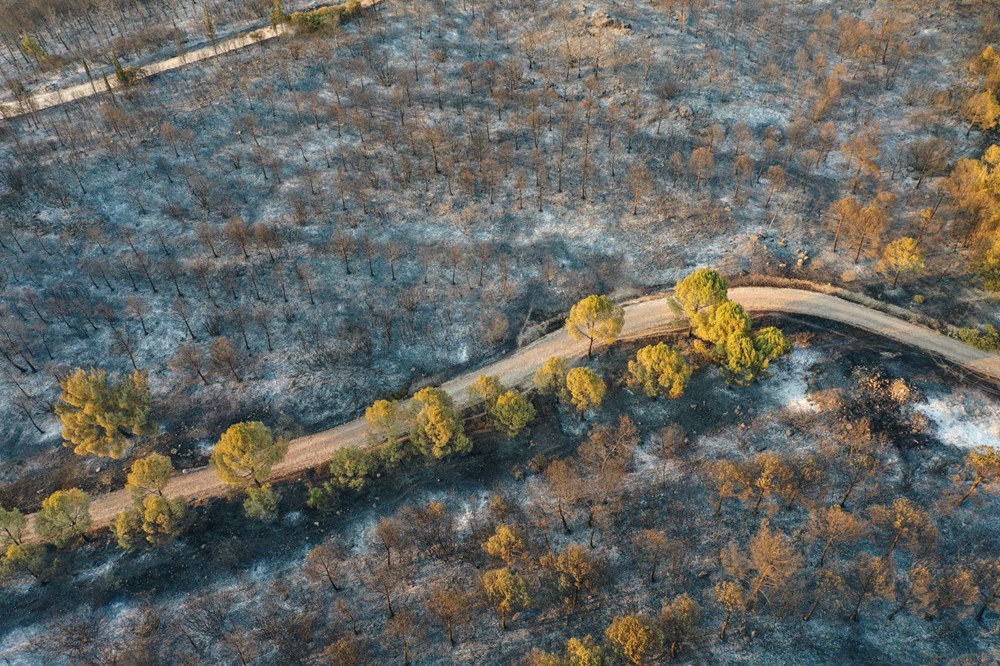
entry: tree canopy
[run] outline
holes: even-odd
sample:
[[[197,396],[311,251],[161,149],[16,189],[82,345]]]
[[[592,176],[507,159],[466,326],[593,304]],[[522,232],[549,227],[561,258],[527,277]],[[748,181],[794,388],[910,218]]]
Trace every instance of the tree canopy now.
[[[700,338],[709,339],[708,331],[715,309],[727,300],[728,282],[723,276],[713,269],[703,268],[695,271],[677,283],[672,296],[671,303],[677,306],[690,320],[693,333]]]
[[[603,401],[606,390],[606,384],[595,371],[588,367],[577,367],[570,370],[566,376],[566,384],[572,405],[581,413],[594,409],[600,406]]]
[[[607,639],[622,656],[635,666],[642,666],[647,663],[662,649],[664,638],[662,633],[653,620],[644,614],[630,614],[616,618],[606,630],[605,634]]]
[[[274,439],[270,430],[260,421],[237,423],[229,427],[215,446],[210,461],[220,479],[225,483],[235,487],[262,486],[270,476],[271,468],[285,457],[288,449],[288,442],[282,438]]]
[[[8,546],[20,544],[27,524],[27,519],[19,509],[13,509],[7,510],[0,506],[0,552],[6,550]]]
[[[529,400],[517,389],[508,389],[501,384],[497,377],[481,375],[470,388],[470,405],[474,408],[483,410],[494,428],[510,437],[514,437],[529,423],[535,418],[536,410]]]
[[[158,427],[150,419],[150,394],[147,375],[139,370],[125,377],[110,376],[104,369],[78,369],[59,383],[63,391],[55,410],[61,421],[66,446],[71,446],[77,455],[90,454],[120,458],[133,437],[154,435]]]
[[[487,597],[497,610],[500,619],[501,629],[506,629],[508,616],[516,610],[528,608],[531,604],[531,599],[526,582],[522,576],[508,567],[486,571],[482,577],[482,584]]]
[[[333,480],[337,486],[344,489],[359,490],[367,483],[368,479],[377,469],[377,459],[370,451],[360,447],[352,446],[338,449],[333,454],[329,469]]]
[[[148,456],[134,461],[127,477],[126,488],[132,495],[135,500],[140,501],[150,495],[162,495],[163,490],[173,473],[173,466],[169,457],[154,452]]]
[[[472,442],[465,434],[460,413],[449,395],[440,388],[427,387],[414,394],[413,402],[417,410],[410,436],[418,450],[426,456],[440,459],[450,455],[468,453],[472,448]]]
[[[143,545],[161,545],[176,537],[182,529],[187,512],[187,501],[183,498],[169,498],[156,494],[150,494],[135,502],[135,506],[118,514],[112,528],[120,547],[125,550],[134,550]]]
[[[792,346],[780,329],[773,327],[766,327],[755,333],[736,335],[729,338],[721,349],[723,357],[723,370],[729,380],[740,385],[750,384],[764,374],[774,360],[791,351]]]
[[[35,517],[35,529],[41,537],[59,547],[63,547],[79,537],[86,537],[91,527],[90,498],[85,492],[77,488],[55,492],[43,501]]]
[[[509,389],[499,396],[493,406],[490,415],[493,424],[496,429],[510,437],[514,437],[530,423],[536,417],[536,411],[530,400],[519,391],[515,389]]]
[[[740,304],[733,301],[726,300],[715,307],[710,317],[707,326],[703,327],[701,337],[715,344],[725,344],[731,337],[748,334],[751,328],[751,318]]]
[[[590,295],[580,301],[572,307],[569,316],[565,321],[568,332],[574,340],[588,340],[588,359],[592,357],[594,342],[610,344],[616,341],[624,324],[624,311],[622,307],[614,303],[608,296],[600,295]]]
[[[892,289],[897,286],[900,275],[904,273],[922,273],[925,269],[925,254],[918,240],[912,237],[902,237],[887,244],[883,252],[883,258],[879,265],[879,270],[884,273],[893,275]]]
[[[559,357],[553,356],[547,360],[535,373],[533,380],[536,388],[544,395],[554,395],[561,400],[567,399],[566,376],[569,370],[569,365],[565,360]]]
[[[683,394],[692,375],[692,368],[682,353],[676,348],[662,342],[647,346],[638,351],[635,358],[628,362],[628,385],[639,387],[652,399],[666,394],[671,399],[679,398]]]

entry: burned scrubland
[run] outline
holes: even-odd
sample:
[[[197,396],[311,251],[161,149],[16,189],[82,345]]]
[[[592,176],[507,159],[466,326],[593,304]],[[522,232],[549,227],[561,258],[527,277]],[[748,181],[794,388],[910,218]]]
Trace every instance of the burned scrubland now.
[[[385,1],[338,23],[290,22],[289,34],[145,79],[127,72],[177,50],[285,20],[302,6],[262,3],[5,5],[0,66],[21,113],[0,124],[0,380],[3,384],[0,505],[34,512],[50,492],[77,487],[94,494],[122,487],[134,462],[161,453],[178,472],[205,465],[219,435],[237,421],[264,421],[280,440],[360,417],[376,399],[394,399],[500,356],[556,325],[578,298],[607,292],[618,302],[671,285],[694,267],[714,263],[725,275],[800,278],[846,287],[962,329],[961,338],[986,349],[997,347],[995,297],[998,270],[996,140],[1000,23],[988,3],[645,2],[601,5]],[[630,348],[599,349],[595,367],[610,384],[599,414],[578,418],[546,396],[530,396],[538,419],[511,441],[475,424],[472,457],[404,466],[320,506],[303,507],[329,479],[323,470],[280,484],[255,507],[281,520],[249,524],[232,502],[214,500],[187,513],[181,540],[122,556],[105,539],[64,552],[52,572],[26,570],[4,594],[9,642],[28,660],[56,654],[75,660],[272,662],[511,662],[537,649],[627,660],[756,661],[769,652],[792,664],[839,660],[923,663],[986,652],[997,592],[991,484],[954,445],[995,441],[989,425],[963,426],[947,410],[952,393],[994,415],[988,388],[858,333],[811,324],[768,379],[745,388],[726,385],[705,352],[683,342],[697,369],[680,399],[651,401],[623,383]],[[149,408],[123,428],[121,458],[74,455],[55,409],[79,367],[149,383]],[[27,101],[35,91],[120,75],[116,90],[40,111]]]

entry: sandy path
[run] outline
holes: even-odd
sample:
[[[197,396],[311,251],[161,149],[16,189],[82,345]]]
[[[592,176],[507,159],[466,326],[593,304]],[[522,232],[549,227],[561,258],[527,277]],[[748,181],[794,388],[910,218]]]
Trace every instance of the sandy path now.
[[[987,377],[1000,381],[1000,356],[987,353],[927,328],[834,296],[797,289],[766,287],[741,287],[729,289],[729,296],[753,313],[777,312],[806,315],[847,324],[923,350]],[[496,375],[506,385],[523,385],[529,382],[536,369],[549,358],[556,355],[569,359],[582,358],[586,352],[586,344],[572,340],[563,327],[490,365],[461,375],[443,384],[443,388],[461,405],[466,403],[468,386],[481,374]],[[286,458],[274,468],[274,477],[288,478],[326,463],[337,448],[364,444],[367,440],[367,427],[363,418],[292,441]],[[641,338],[686,328],[686,321],[675,316],[660,295],[626,305],[622,339]],[[177,476],[168,483],[165,492],[168,496],[182,496],[197,500],[225,494],[227,490],[209,467],[203,467]],[[92,502],[91,511],[94,528],[109,525],[118,513],[131,505],[130,497],[124,490],[95,497]]]
[[[280,25],[275,28],[267,27],[259,29],[218,42],[216,46],[208,46],[177,56],[154,62],[141,68],[142,78],[179,68],[183,66],[274,38],[288,31],[285,25]],[[93,82],[82,83],[47,92],[32,94],[26,104],[37,111],[98,94],[108,93],[108,85],[115,91],[122,86],[112,72],[107,75],[107,86],[100,72],[93,72]],[[13,118],[29,113],[29,109],[17,101],[0,103],[0,117]]]
[[[113,73],[107,73],[106,80],[99,71],[93,73],[93,82],[82,83],[47,92],[37,93],[30,96],[26,106],[16,101],[0,102],[0,118],[14,118],[28,113],[32,110],[37,111],[91,96],[108,93],[108,86],[115,91],[122,86]],[[141,78],[146,78],[150,76],[179,68],[183,66],[269,40],[291,31],[289,24],[280,24],[276,27],[263,27],[219,42],[214,46],[208,46],[188,52],[184,54],[154,62],[141,67]],[[383,0],[362,0],[361,5],[365,8],[378,4]]]

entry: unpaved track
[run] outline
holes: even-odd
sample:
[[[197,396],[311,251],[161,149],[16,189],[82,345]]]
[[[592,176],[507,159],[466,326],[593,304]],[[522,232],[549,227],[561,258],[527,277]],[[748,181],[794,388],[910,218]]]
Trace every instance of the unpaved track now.
[[[120,89],[121,85],[113,73],[108,73],[105,80],[100,72],[93,72],[93,82],[81,83],[47,92],[36,93],[29,96],[29,101],[24,105],[16,101],[0,102],[0,118],[15,118],[29,113],[33,110],[38,111],[95,95],[107,94],[109,85],[112,90]],[[183,66],[272,39],[291,31],[289,24],[280,24],[275,27],[262,27],[234,37],[220,41],[214,46],[208,46],[180,55],[157,61],[141,67],[142,78],[177,69]],[[379,3],[383,0],[362,0],[361,7],[368,8]]]
[[[122,86],[113,73],[107,75],[106,83],[100,72],[93,72],[93,82],[81,83],[51,91],[30,95],[27,104],[23,105],[15,101],[0,103],[0,117],[13,118],[28,114],[31,110],[38,111],[95,95],[107,94],[109,85],[113,91],[118,89]],[[282,24],[276,28],[266,27],[217,42],[216,46],[208,46],[180,55],[154,62],[141,67],[142,78],[176,69],[186,65],[249,46],[281,35],[289,30]]]
[[[754,313],[780,313],[799,314],[835,321],[868,331],[926,351],[949,362],[960,365],[990,379],[1000,381],[1000,356],[987,353],[927,328],[834,296],[797,289],[769,287],[741,287],[729,289],[729,297]],[[572,340],[563,327],[490,365],[461,375],[443,384],[443,388],[461,405],[466,404],[468,387],[482,374],[496,375],[506,386],[523,385],[529,382],[536,369],[553,355],[573,360],[586,354],[586,343]],[[337,448],[366,444],[367,427],[363,418],[346,424],[291,441],[287,457],[273,469],[274,477],[287,478],[324,464]],[[640,339],[686,328],[686,322],[672,313],[665,300],[665,293],[625,305],[625,323],[621,339]],[[225,494],[228,488],[218,480],[213,470],[203,467],[177,476],[168,483],[164,494],[198,500]],[[130,506],[131,500],[125,490],[94,497],[90,507],[95,529],[110,524],[118,513]]]

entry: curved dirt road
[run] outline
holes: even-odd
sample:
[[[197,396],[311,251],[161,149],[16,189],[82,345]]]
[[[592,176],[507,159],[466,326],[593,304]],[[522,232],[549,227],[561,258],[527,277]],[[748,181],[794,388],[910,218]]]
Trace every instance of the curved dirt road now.
[[[777,312],[812,316],[853,326],[923,350],[989,378],[1000,381],[1000,357],[977,349],[927,328],[834,296],[797,289],[768,287],[740,287],[729,289],[729,297],[755,313]],[[443,384],[443,388],[461,405],[465,405],[469,386],[481,374],[496,375],[506,386],[524,385],[530,381],[536,369],[552,355],[574,360],[586,354],[586,343],[573,341],[563,327],[490,365],[461,375]],[[337,427],[291,441],[287,457],[272,470],[275,477],[286,478],[324,464],[337,448],[366,444],[367,427],[363,418]],[[686,328],[686,321],[674,315],[664,299],[665,293],[625,305],[625,323],[621,339],[645,338]],[[218,480],[210,468],[204,467],[177,476],[168,483],[165,492],[168,496],[183,496],[196,500],[225,494],[228,488]],[[90,505],[94,528],[109,525],[118,513],[130,505],[131,497],[124,490],[95,497]]]

